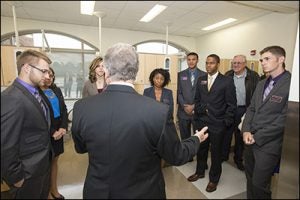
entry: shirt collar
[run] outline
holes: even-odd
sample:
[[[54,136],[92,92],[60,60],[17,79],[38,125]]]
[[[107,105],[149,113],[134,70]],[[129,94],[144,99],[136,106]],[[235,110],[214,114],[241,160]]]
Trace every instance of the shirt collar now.
[[[133,88],[134,88],[134,85],[131,83],[126,82],[122,81],[115,81],[108,84],[111,85],[122,85],[129,86]]]
[[[218,76],[219,72],[218,71],[213,75],[212,76],[208,74],[208,76],[213,78],[214,79]]]
[[[35,92],[38,91],[37,88],[31,85],[17,77],[17,79],[16,80],[27,89],[30,93],[34,95]]]

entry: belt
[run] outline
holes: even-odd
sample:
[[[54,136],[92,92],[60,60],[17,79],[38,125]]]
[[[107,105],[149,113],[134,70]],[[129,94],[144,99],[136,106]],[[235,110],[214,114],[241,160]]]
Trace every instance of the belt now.
[[[241,108],[245,108],[247,106],[245,105],[238,105],[237,107]]]

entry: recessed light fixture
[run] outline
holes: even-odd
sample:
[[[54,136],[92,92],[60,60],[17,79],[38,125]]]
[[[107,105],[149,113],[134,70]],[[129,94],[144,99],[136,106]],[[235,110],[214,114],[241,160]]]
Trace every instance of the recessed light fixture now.
[[[95,1],[80,1],[81,5],[81,14],[89,15],[93,15],[95,3]]]
[[[138,21],[145,22],[149,22],[158,15],[164,10],[168,7],[163,5],[157,4],[143,17],[143,18]]]
[[[237,20],[237,19],[232,18],[228,18],[228,19],[221,21],[212,25],[206,27],[201,30],[207,30],[205,31],[211,30],[224,25],[228,24]]]

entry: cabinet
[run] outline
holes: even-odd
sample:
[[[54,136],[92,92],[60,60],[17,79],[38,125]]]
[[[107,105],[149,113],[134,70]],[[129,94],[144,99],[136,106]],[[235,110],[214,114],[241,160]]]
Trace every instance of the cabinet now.
[[[41,50],[40,48],[34,48],[20,47],[18,48],[14,46],[1,46],[1,86],[9,86],[15,79],[18,75],[17,71],[17,67],[16,62],[17,62],[16,57],[16,52],[19,51],[23,51],[29,49],[33,49],[38,51],[42,51]]]
[[[233,59],[221,59],[220,61],[219,72],[223,74],[224,74],[231,69],[231,60]],[[250,69],[256,71],[259,75],[259,62],[256,60],[247,60],[247,67]]]

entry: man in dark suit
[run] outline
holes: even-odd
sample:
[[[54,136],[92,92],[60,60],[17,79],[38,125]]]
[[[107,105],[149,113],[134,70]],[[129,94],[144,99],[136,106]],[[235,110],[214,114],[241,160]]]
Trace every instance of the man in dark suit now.
[[[38,86],[42,85],[46,78],[49,78],[49,67],[51,60],[45,55],[40,52],[32,50],[26,50],[19,57],[17,63],[18,76],[14,82],[5,90],[1,94],[1,177],[9,186],[14,199],[46,199],[48,196],[50,179],[49,178],[51,154],[51,149],[48,116],[49,118],[49,111],[45,103],[41,98],[38,92]]]
[[[271,46],[263,49],[260,53],[261,57],[260,61],[264,72],[269,73],[269,77],[259,82],[252,98],[251,103],[246,112],[245,118],[242,125],[243,139],[245,144],[245,151],[244,155],[245,159],[245,170],[247,181],[247,199],[271,199],[271,191],[270,187],[272,174],[280,159],[282,147],[284,129],[288,104],[289,91],[291,76],[289,72],[285,70],[285,60],[286,54],[284,49],[279,46]]]
[[[197,68],[198,58],[198,53],[192,52],[187,55],[187,60],[188,68],[178,73],[177,88],[177,100],[178,106],[177,115],[179,122],[180,135],[182,140],[191,137],[191,126],[193,126],[193,134],[195,130],[195,126],[193,116],[194,104],[194,100],[196,88],[196,84],[199,77],[207,74],[205,72]]]
[[[148,199],[159,198],[166,198],[164,178],[161,169],[161,158],[169,163],[175,165],[180,165],[185,163],[197,153],[200,142],[206,139],[208,135],[203,133],[207,130],[207,126],[199,132],[197,131],[195,135],[181,142],[178,137],[174,123],[168,119],[168,106],[152,99],[138,94],[134,89],[133,83],[136,77],[138,70],[138,56],[135,50],[131,45],[119,43],[109,48],[104,58],[104,67],[106,79],[108,86],[103,93],[77,101],[74,105],[72,127],[72,133],[77,153],[89,153],[89,165],[83,191],[83,198],[88,199],[106,199],[110,198],[127,199],[137,199],[144,198]]]
[[[195,174],[192,175],[187,179],[192,182],[204,177],[205,175],[205,167],[207,164],[209,145],[210,143],[211,155],[211,165],[209,173],[209,182],[206,189],[207,192],[212,192],[216,190],[222,171],[221,160],[222,143],[225,130],[231,126],[234,120],[234,116],[236,109],[236,94],[233,79],[218,72],[218,68],[220,64],[220,58],[215,54],[210,54],[206,60],[206,68],[208,75],[201,77],[198,79],[195,97],[195,114],[196,128],[198,129],[208,125],[209,129],[209,137],[200,147],[197,156],[197,166]]]
[[[235,55],[232,60],[232,69],[226,72],[225,75],[231,77],[234,81],[236,89],[237,105],[237,109],[235,115],[234,122],[230,129],[227,130],[224,136],[222,152],[222,161],[228,161],[231,146],[231,142],[233,133],[234,133],[235,142],[234,147],[234,161],[237,166],[237,168],[243,171],[244,170],[243,157],[244,144],[242,135],[238,127],[241,121],[242,117],[246,111],[246,108],[250,105],[250,101],[260,77],[255,71],[251,70],[246,66],[247,64],[246,56],[242,55]]]

